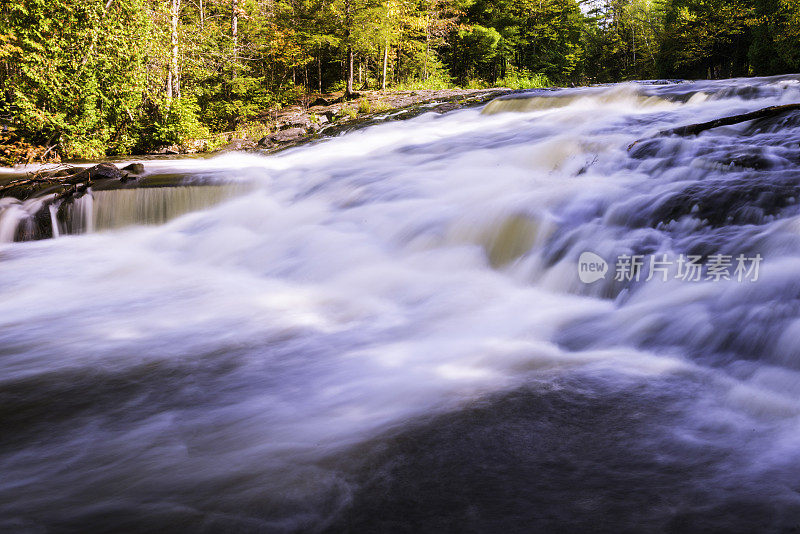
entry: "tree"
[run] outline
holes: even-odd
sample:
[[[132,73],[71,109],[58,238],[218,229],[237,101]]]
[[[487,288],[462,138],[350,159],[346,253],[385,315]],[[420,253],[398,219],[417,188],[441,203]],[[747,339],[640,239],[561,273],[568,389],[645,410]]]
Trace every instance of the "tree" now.
[[[31,142],[53,147],[63,156],[101,156],[110,145],[116,151],[130,148],[129,130],[135,123],[134,113],[140,103],[145,87],[145,59],[149,46],[150,25],[143,0],[23,0],[6,4],[0,13],[0,35],[14,36],[3,40],[4,72],[4,88],[0,108],[20,134]]]
[[[701,78],[701,77],[716,78],[748,74],[747,52],[748,53],[750,29],[754,22],[754,9],[746,0],[671,0],[666,7],[664,23],[664,34],[659,55],[659,66],[661,74]]]

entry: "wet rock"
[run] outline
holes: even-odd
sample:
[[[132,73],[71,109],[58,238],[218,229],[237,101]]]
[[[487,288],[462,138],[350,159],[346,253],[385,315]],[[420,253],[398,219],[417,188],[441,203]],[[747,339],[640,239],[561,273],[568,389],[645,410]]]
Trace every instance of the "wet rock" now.
[[[433,111],[437,113],[445,113],[459,109],[462,106],[456,102],[448,102],[439,105],[433,108]]]
[[[223,147],[220,149],[223,151],[232,151],[243,150],[257,147],[257,143],[249,139],[234,139]]]
[[[169,145],[171,146],[163,147],[152,152],[150,154],[159,155],[173,155],[180,154],[181,150],[180,146],[176,145]]]
[[[57,177],[63,177],[72,175],[80,171],[80,168],[71,166],[65,168],[54,171],[48,176]]]
[[[307,128],[313,123],[308,115],[302,115],[297,117],[293,118],[282,125],[280,129],[283,130],[294,128]]]
[[[736,167],[757,170],[769,169],[773,167],[773,163],[766,157],[762,154],[741,154],[743,155],[738,155],[730,159],[730,161],[726,162],[729,165],[735,165]]]
[[[124,177],[123,173],[115,165],[107,163],[101,163],[92,167],[84,169],[65,180],[68,183],[85,183],[102,180],[122,180]]]
[[[275,146],[275,143],[271,140],[270,136],[266,136],[262,138],[257,142],[258,147],[263,148],[271,148]]]
[[[766,132],[771,133],[778,132],[790,128],[795,128],[800,126],[800,111],[793,111],[781,115],[754,121],[746,131],[744,135],[749,135]]]
[[[305,135],[305,129],[300,127],[294,127],[283,130],[274,133],[267,137],[268,140],[274,143],[282,143],[291,142],[296,140]]]
[[[656,157],[664,146],[667,141],[663,139],[647,139],[649,140],[644,140],[632,146],[631,150],[629,151],[632,158],[644,160],[645,159]]]
[[[126,172],[131,175],[140,175],[144,173],[144,165],[140,163],[132,163],[120,169]]]
[[[704,221],[711,227],[720,227],[729,225],[762,224],[767,221],[768,217],[777,215],[786,208],[793,206],[793,200],[800,182],[800,174],[794,172],[792,175],[777,177],[774,181],[752,174],[734,179],[710,180],[695,184],[669,197],[659,204],[650,214],[650,225],[654,227],[690,215],[694,218]]]

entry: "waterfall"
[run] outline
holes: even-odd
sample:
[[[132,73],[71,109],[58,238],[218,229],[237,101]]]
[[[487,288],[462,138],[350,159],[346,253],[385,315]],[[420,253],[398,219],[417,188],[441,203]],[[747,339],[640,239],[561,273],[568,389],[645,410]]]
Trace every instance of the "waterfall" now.
[[[249,183],[202,185],[163,187],[145,187],[133,189],[95,190],[89,188],[83,195],[70,201],[49,202],[52,194],[22,202],[12,198],[0,199],[0,243],[60,236],[64,234],[83,234],[135,225],[146,225],[161,224],[187,213],[205,208],[242,194],[253,189],[253,184]],[[38,213],[46,207],[47,228],[39,227],[35,220]]]
[[[57,216],[58,210],[60,203],[51,203],[47,206],[49,211],[52,230],[52,237],[56,238],[60,237],[61,233],[59,227],[59,222]]]
[[[267,156],[249,153],[147,163],[150,173],[168,178],[89,193],[48,213],[30,201],[0,200],[0,530],[12,532],[321,532],[756,532],[791,532],[800,514],[800,112],[712,129],[697,135],[660,135],[660,131],[800,101],[800,76],[775,78],[636,84],[536,92],[474,108],[386,123]],[[76,234],[68,238],[13,244],[32,232]]]
[[[51,195],[30,199],[22,202],[13,198],[4,198],[0,199],[0,243],[9,243],[14,241],[18,238],[29,239],[33,238],[37,232],[35,226],[34,217],[42,208],[45,202],[51,199]]]
[[[221,185],[187,186],[125,189],[96,191],[92,194],[91,206],[86,207],[87,213],[92,213],[93,229],[86,227],[86,231],[99,231],[137,224],[161,224],[186,213],[206,208],[252,189],[248,184],[229,184]]]
[[[22,209],[20,203],[16,199],[10,198],[0,199],[0,243],[4,243],[13,242],[14,240],[19,222],[26,217],[26,213]]]
[[[92,188],[88,188],[84,194],[67,205],[66,213],[71,234],[90,233],[94,231],[95,225],[94,202],[94,195]]]

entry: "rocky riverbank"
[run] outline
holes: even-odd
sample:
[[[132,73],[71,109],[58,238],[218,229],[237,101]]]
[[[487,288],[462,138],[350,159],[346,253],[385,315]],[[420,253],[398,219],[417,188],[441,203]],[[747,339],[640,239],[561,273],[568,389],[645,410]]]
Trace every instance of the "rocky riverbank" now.
[[[430,111],[442,113],[487,102],[495,98],[515,91],[505,88],[469,90],[459,89],[403,91],[364,91],[355,98],[346,101],[341,94],[312,95],[296,105],[266,112],[258,121],[264,128],[221,133],[214,138],[185,146],[176,145],[162,149],[160,154],[176,154],[192,152],[244,150],[261,150],[273,152],[313,140],[337,135],[341,133],[387,120],[402,120]]]
[[[279,109],[267,110],[247,127],[239,130],[214,134],[208,138],[188,140],[183,143],[163,147],[149,155],[163,155],[258,149],[272,152],[313,140],[336,135],[340,133],[386,120],[406,119],[427,111],[442,113],[460,108],[487,102],[495,97],[514,92],[506,88],[466,89],[391,91],[365,91],[346,101],[341,93],[309,95],[296,104]],[[40,163],[62,163],[55,147],[36,146],[17,138],[13,129],[6,126],[0,133],[0,165]]]

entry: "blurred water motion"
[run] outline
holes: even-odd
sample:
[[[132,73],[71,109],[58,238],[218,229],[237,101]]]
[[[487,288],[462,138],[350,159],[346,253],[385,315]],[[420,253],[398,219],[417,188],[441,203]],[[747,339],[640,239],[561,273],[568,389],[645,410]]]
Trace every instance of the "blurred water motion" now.
[[[474,109],[389,123],[269,157],[236,153],[209,160],[147,162],[151,172],[219,175],[227,185],[95,192],[73,207],[72,228],[55,219],[56,239],[9,243],[35,206],[6,201],[0,209],[0,301],[0,529],[9,532],[278,532],[786,531],[800,526],[800,209],[796,201],[800,174],[800,114],[710,130],[696,137],[653,137],[664,129],[800,100],[797,77],[669,84],[642,83],[532,94]],[[627,281],[610,275],[587,285],[578,279],[577,260],[586,250],[606,259],[623,255],[762,255],[759,281]]]

